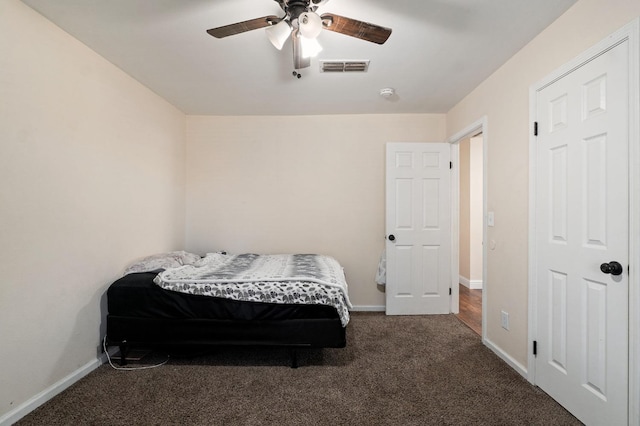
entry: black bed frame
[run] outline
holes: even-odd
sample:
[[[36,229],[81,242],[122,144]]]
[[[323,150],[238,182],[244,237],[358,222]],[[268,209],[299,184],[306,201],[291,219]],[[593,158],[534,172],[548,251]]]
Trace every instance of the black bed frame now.
[[[346,346],[346,329],[342,326],[339,318],[313,319],[255,320],[248,321],[204,319],[161,319],[107,315],[107,346],[119,346],[121,355],[120,362],[123,366],[126,362],[126,355],[132,347],[203,346],[273,346],[290,348],[291,368],[298,368],[297,348],[342,348]]]

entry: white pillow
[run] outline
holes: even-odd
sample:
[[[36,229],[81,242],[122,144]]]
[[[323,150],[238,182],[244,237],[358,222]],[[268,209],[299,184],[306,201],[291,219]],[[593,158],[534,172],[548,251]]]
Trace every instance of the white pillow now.
[[[201,259],[201,256],[193,253],[191,253],[184,251],[180,251],[176,252],[172,253],[178,255],[178,256],[180,260],[183,265],[191,265],[195,263]]]
[[[183,251],[173,251],[175,252],[164,253],[160,253],[148,256],[132,264],[125,270],[124,275],[132,273],[147,272],[156,271],[161,269],[165,270],[171,268],[176,268],[185,265],[189,265],[195,263],[201,259],[201,256]]]

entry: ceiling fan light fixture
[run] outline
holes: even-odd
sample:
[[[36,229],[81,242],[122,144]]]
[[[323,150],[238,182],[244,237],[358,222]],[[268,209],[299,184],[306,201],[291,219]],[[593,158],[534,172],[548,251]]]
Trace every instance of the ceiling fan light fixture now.
[[[302,52],[302,57],[305,58],[315,57],[323,50],[320,44],[317,39],[313,38],[300,37],[301,46]]]
[[[346,17],[329,13],[318,14],[316,10],[330,0],[276,0],[285,15],[281,17],[270,15],[225,25],[207,30],[208,34],[219,39],[258,29],[266,29],[267,36],[272,44],[280,51],[289,37],[292,41],[294,69],[300,69],[309,67],[311,62],[310,58],[317,55],[322,49],[316,39],[322,31],[326,30],[378,44],[384,44],[391,34],[392,29]],[[361,64],[344,66],[344,71],[358,71],[362,69]]]
[[[319,35],[322,30],[322,18],[317,14],[313,12],[304,12],[299,15],[298,20],[298,24],[300,32],[303,37],[311,39],[315,39]]]
[[[290,25],[287,21],[283,19],[278,23],[267,28],[265,31],[270,41],[278,50],[282,49],[286,41],[291,33],[292,29]]]

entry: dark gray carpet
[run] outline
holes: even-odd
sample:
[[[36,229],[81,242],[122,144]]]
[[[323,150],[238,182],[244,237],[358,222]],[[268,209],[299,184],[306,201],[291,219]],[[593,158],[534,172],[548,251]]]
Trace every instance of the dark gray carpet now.
[[[155,369],[131,372],[115,371],[108,365],[104,365],[21,420],[19,425],[239,425],[561,425],[580,425],[577,420],[543,392],[530,384],[482,344],[479,337],[452,315],[411,317],[388,317],[380,313],[353,313],[347,332],[347,349],[302,350],[299,355],[300,369],[290,369],[287,349],[221,348],[204,354],[171,358],[167,365]],[[162,360],[161,354],[153,354],[147,362]]]

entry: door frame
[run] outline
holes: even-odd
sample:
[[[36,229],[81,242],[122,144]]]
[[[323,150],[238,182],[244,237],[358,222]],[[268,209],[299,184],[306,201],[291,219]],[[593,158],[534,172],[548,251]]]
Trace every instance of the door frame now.
[[[482,341],[486,346],[486,319],[487,289],[490,285],[487,279],[487,246],[486,242],[487,232],[487,201],[488,147],[488,117],[484,116],[452,136],[447,141],[451,146],[452,175],[451,180],[451,234],[452,240],[451,245],[452,249],[451,258],[451,287],[452,291],[451,304],[451,313],[459,314],[459,252],[460,248],[459,235],[460,205],[459,201],[460,193],[460,154],[459,143],[464,139],[482,133],[483,137],[483,203],[482,207],[483,217],[483,233],[482,262],[483,266],[482,277],[483,282],[482,301]]]
[[[529,94],[529,217],[528,334],[528,370],[527,377],[530,383],[535,384],[535,357],[533,353],[533,343],[537,338],[537,305],[535,296],[537,291],[536,223],[536,142],[533,124],[536,120],[536,96],[537,92],[614,47],[626,41],[629,47],[629,267],[629,367],[628,418],[629,424],[640,424],[640,17],[636,19],[550,74],[530,87]]]

